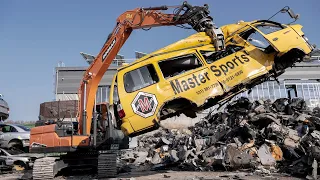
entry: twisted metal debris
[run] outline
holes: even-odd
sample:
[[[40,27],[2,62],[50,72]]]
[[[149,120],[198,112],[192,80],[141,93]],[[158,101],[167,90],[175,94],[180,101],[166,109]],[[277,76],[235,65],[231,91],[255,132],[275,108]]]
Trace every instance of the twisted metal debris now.
[[[156,133],[139,137],[137,147],[131,151],[122,152],[121,159],[123,163],[119,171],[129,171],[134,167],[144,167],[144,170],[154,170],[166,168],[182,170],[205,171],[209,171],[224,170],[228,171],[237,170],[249,170],[256,173],[265,174],[269,174],[273,172],[286,173],[290,174],[294,176],[311,177],[316,178],[318,165],[320,158],[320,108],[316,108],[312,110],[308,109],[304,100],[299,98],[293,99],[280,98],[272,102],[270,100],[249,102],[250,100],[243,97],[228,104],[224,110],[216,113],[209,113],[204,119],[188,129],[160,129]]]

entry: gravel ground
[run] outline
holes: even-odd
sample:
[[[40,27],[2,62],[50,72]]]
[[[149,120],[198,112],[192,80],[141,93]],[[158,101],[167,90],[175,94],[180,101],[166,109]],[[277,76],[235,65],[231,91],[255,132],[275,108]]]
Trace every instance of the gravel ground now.
[[[260,176],[242,172],[199,172],[179,171],[149,171],[145,172],[137,172],[126,174],[122,174],[115,178],[108,178],[114,180],[152,180],[156,179],[181,180],[233,180],[231,179],[253,180],[261,179],[270,180],[297,180],[302,179],[283,175],[275,174],[271,176]],[[55,178],[58,180],[84,180],[95,179],[89,176],[71,176],[69,177],[61,177]]]
[[[23,175],[23,173],[12,173],[8,174],[1,174],[0,177],[1,180],[16,180],[22,177]]]
[[[235,179],[240,180],[255,180],[259,179],[264,180],[293,180],[306,179],[304,178],[297,178],[284,175],[276,174],[271,175],[273,176],[264,176],[254,175],[249,173],[243,172],[200,172],[178,171],[147,171],[143,172],[137,172],[119,174],[117,178],[109,178],[109,180],[152,180],[157,179],[180,180],[230,180]],[[87,175],[80,175],[82,176],[56,177],[55,180],[87,180],[96,179],[91,176]],[[0,175],[0,180],[16,180],[21,179],[24,173],[15,173],[13,174],[8,174]]]

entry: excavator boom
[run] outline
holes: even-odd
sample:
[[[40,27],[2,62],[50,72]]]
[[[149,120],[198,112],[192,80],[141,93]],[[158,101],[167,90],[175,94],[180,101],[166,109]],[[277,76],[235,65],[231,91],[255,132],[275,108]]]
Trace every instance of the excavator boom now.
[[[215,46],[216,50],[224,50],[224,39],[222,31],[218,28],[214,26],[213,20],[209,15],[208,5],[200,6],[192,6],[185,1],[182,6],[176,6],[176,12],[172,14],[167,14],[160,11],[170,9],[166,6],[143,8],[137,8],[126,12],[122,14],[117,18],[116,25],[106,42],[99,53],[86,71],[80,85],[79,92],[80,99],[79,106],[79,130],[81,135],[90,135],[92,112],[94,105],[96,93],[99,83],[105,73],[113,60],[134,29],[142,29],[163,26],[168,26],[188,24],[195,30],[198,32],[206,32],[211,38]]]

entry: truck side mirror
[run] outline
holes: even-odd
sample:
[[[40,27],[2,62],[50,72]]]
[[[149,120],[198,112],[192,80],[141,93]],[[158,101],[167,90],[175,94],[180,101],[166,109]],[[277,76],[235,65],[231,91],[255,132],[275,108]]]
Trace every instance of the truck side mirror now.
[[[301,14],[295,14],[292,9],[291,9],[287,6],[279,11],[282,13],[286,13],[287,12],[291,18],[295,19],[295,20],[299,19],[300,15]]]
[[[289,8],[285,11],[287,11],[290,17],[296,20],[299,19],[300,15],[301,14],[295,14],[292,9]]]
[[[294,12],[290,9],[287,10],[287,11],[291,18],[297,19],[296,18],[296,16]]]

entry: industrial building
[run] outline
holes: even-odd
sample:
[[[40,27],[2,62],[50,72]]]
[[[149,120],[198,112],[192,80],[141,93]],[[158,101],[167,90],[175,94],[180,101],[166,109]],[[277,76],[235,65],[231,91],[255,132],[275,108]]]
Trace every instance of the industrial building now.
[[[308,60],[312,62],[302,62],[293,67],[288,69],[284,74],[279,77],[279,83],[275,81],[268,81],[253,88],[251,93],[246,92],[241,94],[236,97],[245,96],[253,100],[263,99],[269,99],[274,100],[281,97],[286,97],[290,98],[297,97],[303,97],[310,107],[320,106],[320,50],[316,50]],[[77,94],[79,89],[80,82],[87,67],[60,67],[55,67],[55,100],[77,100],[78,98]],[[96,95],[97,103],[101,102],[108,101],[109,89],[114,74],[121,63],[127,61],[124,56],[118,55],[102,79]],[[82,54],[90,65],[93,56],[89,57],[85,54]],[[135,52],[135,57],[138,58],[142,57],[146,53]]]
[[[54,93],[55,95],[54,100],[58,101],[69,100],[78,100],[78,92],[80,84],[82,78],[84,73],[88,67],[66,67],[61,63],[55,68],[55,72],[54,76],[55,80],[54,87]],[[107,102],[109,95],[110,91],[109,91],[113,76],[120,65],[125,62],[129,62],[133,60],[124,59],[124,56],[118,54],[111,64],[109,68],[105,73],[100,83],[99,87],[97,91],[96,99],[97,103],[103,102]],[[89,64],[91,64],[94,56],[83,53],[81,54],[87,62]],[[141,58],[145,53],[135,51],[135,59]]]

